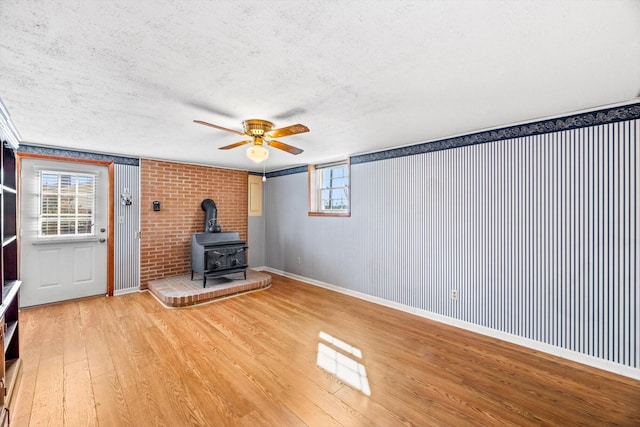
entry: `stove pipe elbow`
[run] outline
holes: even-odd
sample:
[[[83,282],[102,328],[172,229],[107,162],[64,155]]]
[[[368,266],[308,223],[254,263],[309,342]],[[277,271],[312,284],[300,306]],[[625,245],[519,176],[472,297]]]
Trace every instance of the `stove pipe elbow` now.
[[[216,205],[214,201],[210,199],[204,199],[201,203],[201,207],[204,212],[205,210],[205,227],[204,232],[215,233],[221,232],[221,227],[217,223],[217,209]]]

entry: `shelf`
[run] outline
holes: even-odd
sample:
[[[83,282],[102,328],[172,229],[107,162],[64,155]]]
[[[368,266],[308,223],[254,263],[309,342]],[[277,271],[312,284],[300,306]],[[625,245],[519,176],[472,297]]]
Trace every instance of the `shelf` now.
[[[22,361],[21,359],[13,359],[5,362],[5,385],[6,389],[5,406],[8,407],[13,403],[12,400],[14,396],[14,391],[19,383],[19,377],[21,373]]]
[[[3,187],[12,188],[16,188],[16,164],[15,151],[5,145],[2,149],[2,170],[3,168],[2,181]]]
[[[6,352],[10,344],[17,329],[18,324],[18,320],[7,323],[6,324],[7,328],[5,333],[4,346],[4,352]]]
[[[2,245],[3,247],[7,246],[18,238],[17,237],[16,235],[11,235],[3,239],[3,243]]]
[[[3,221],[2,226],[2,232],[4,237],[9,236],[16,235],[16,219],[17,195],[14,190],[9,191],[6,186],[3,186],[2,201],[2,217]]]
[[[19,290],[22,283],[22,281],[18,280],[4,280],[4,287],[2,290],[2,306],[9,305],[15,298],[18,293],[18,288]]]
[[[8,416],[11,404],[15,397],[20,381],[22,363],[20,357],[19,334],[19,291],[22,283],[19,279],[18,258],[17,202],[18,196],[17,190],[16,153],[19,143],[18,135],[2,102],[0,102],[0,128],[12,131],[7,134],[0,132],[2,146],[0,152],[0,212],[2,226],[0,232],[2,243],[0,261],[0,281],[2,285],[0,305],[0,316],[3,320],[2,324],[4,335],[4,363],[0,363],[0,377],[4,376],[4,393],[6,397],[2,401],[0,412],[0,426],[8,425],[9,421]]]

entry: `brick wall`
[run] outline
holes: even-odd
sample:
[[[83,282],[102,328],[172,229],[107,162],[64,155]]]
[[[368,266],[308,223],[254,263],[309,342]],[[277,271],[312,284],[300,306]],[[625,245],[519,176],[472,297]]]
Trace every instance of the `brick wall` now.
[[[248,172],[169,162],[142,159],[140,164],[141,176],[141,213],[140,272],[141,289],[147,289],[148,280],[190,273],[190,238],[192,233],[204,231],[204,213],[200,205],[202,200],[209,198],[215,201],[218,211],[218,222],[224,231],[238,231],[242,240],[247,240],[247,188]],[[161,211],[155,212],[152,205],[154,200],[161,201]]]

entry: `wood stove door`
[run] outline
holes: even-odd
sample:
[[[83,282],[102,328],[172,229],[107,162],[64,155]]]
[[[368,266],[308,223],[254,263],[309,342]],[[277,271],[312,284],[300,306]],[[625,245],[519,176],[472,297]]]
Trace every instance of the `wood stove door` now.
[[[227,264],[229,268],[241,267],[246,265],[246,251],[244,246],[236,246],[234,247],[229,247],[227,250]]]
[[[206,271],[218,271],[227,268],[226,257],[226,248],[214,248],[216,249],[206,250]]]

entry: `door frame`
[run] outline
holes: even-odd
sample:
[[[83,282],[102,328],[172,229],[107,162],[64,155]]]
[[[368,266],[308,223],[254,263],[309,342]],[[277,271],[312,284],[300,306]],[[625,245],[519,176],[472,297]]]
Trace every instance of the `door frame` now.
[[[60,162],[90,164],[100,166],[106,166],[108,170],[108,199],[107,232],[107,296],[114,296],[114,191],[114,162],[99,160],[68,157],[33,153],[21,152],[17,152],[16,159],[16,171],[18,179],[17,188],[18,199],[17,202],[17,226],[21,233],[20,217],[21,179],[21,160],[25,158],[44,160],[51,160]],[[18,257],[20,256],[20,239],[18,239]],[[18,258],[18,266],[20,262]]]

